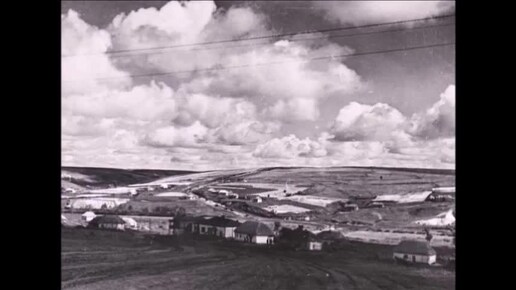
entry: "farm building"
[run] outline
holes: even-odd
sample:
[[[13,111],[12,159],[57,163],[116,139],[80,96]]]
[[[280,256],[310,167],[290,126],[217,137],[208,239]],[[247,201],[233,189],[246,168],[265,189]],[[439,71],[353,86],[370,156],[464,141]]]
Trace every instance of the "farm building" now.
[[[359,208],[357,204],[348,203],[344,205],[341,209],[341,211],[346,211],[344,212],[353,211],[357,211]]]
[[[184,232],[197,233],[199,232],[199,222],[201,222],[206,219],[203,217],[184,216],[180,217],[176,217],[172,222],[172,226],[170,227],[173,229],[173,233],[176,234],[183,234]]]
[[[426,201],[437,202],[442,202],[453,201],[454,199],[452,195],[450,194],[443,193],[439,192],[435,192],[433,191],[426,199]]]
[[[259,203],[261,203],[263,201],[261,197],[259,196],[254,197],[252,198],[252,202]]]
[[[88,226],[91,227],[102,229],[124,230],[125,228],[125,224],[126,224],[124,220],[118,216],[114,215],[106,215],[102,216],[98,216],[93,219],[89,222]]]
[[[434,264],[436,261],[436,251],[430,246],[428,242],[424,241],[406,240],[400,242],[394,249],[393,254],[393,258],[398,261],[402,261],[411,263],[415,263]]]
[[[122,217],[122,218],[126,224],[125,223],[125,227],[129,229],[136,230],[138,229],[138,223],[132,218],[126,217]]]
[[[307,244],[307,246],[308,250],[313,251],[321,251],[323,246],[323,244],[322,242],[315,239],[310,239]]]
[[[212,217],[214,218],[198,221],[199,234],[204,235],[212,235],[220,237],[229,238],[235,238],[235,229],[241,224],[237,221],[232,220],[224,217]]]
[[[415,221],[416,224],[425,226],[440,227],[446,227],[454,224],[455,222],[455,217],[453,213],[453,208],[448,211],[440,214],[433,218],[422,220]]]
[[[272,230],[266,225],[262,223],[254,221],[248,221],[238,226],[235,230],[235,238],[240,241],[253,243],[260,244],[274,244],[274,234]]]
[[[90,211],[86,211],[86,212],[82,214],[81,219],[84,221],[89,222],[96,217],[96,214],[94,212]]]
[[[432,193],[441,194],[455,194],[455,187],[436,187],[432,189]]]

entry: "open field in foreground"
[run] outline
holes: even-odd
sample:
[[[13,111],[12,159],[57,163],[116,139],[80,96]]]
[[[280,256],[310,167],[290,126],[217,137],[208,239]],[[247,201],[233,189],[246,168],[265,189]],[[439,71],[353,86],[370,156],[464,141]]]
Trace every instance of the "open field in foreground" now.
[[[344,250],[330,253],[318,252],[298,252],[282,251],[276,248],[266,248],[225,241],[193,240],[187,236],[177,237],[162,237],[162,240],[153,240],[130,233],[126,233],[62,228],[62,289],[264,289],[445,289],[455,289],[455,272],[439,268],[412,267],[395,264],[391,259],[392,247],[387,246],[352,243]]]

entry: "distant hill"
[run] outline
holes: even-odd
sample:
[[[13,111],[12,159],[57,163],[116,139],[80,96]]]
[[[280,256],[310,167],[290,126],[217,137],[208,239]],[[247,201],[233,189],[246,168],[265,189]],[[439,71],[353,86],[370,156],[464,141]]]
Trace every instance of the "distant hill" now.
[[[150,182],[162,178],[177,175],[181,175],[195,173],[194,171],[169,170],[127,169],[104,168],[84,167],[62,167],[62,174],[69,175],[72,179],[71,183],[83,186],[89,185],[92,186],[106,186],[114,184],[118,186],[129,185],[129,184]]]

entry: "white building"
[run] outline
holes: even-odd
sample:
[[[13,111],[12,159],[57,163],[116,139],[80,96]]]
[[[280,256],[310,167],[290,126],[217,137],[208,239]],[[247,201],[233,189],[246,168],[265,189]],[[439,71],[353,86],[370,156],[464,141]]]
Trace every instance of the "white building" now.
[[[434,264],[436,261],[436,251],[430,246],[428,242],[424,241],[406,240],[399,243],[394,249],[393,254],[393,258],[398,261],[402,261],[410,263],[415,263]]]
[[[261,197],[259,196],[255,196],[257,197],[253,197],[252,201],[256,203],[261,203],[263,201]]]
[[[309,241],[308,244],[308,250],[314,251],[318,251],[322,250],[322,242],[316,241]]]
[[[84,221],[89,222],[95,218],[96,216],[96,214],[94,212],[90,211],[86,211],[86,212],[82,214],[81,219]]]
[[[133,218],[125,217],[121,217],[122,219],[125,223],[125,228],[128,229],[137,230],[138,228],[138,223]]]
[[[235,230],[235,239],[239,241],[252,243],[259,244],[274,244],[274,234],[272,230],[266,225],[262,223],[253,221],[248,221],[238,226]]]

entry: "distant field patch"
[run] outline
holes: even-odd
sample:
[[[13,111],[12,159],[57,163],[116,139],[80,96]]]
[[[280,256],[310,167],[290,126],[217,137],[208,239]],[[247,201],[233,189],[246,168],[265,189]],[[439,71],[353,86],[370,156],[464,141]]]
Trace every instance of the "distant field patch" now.
[[[164,193],[159,193],[154,195],[154,196],[161,197],[179,197],[188,196],[188,194],[180,192],[162,192]]]
[[[296,206],[290,205],[273,205],[265,208],[264,207],[265,210],[277,213],[299,213],[311,211],[308,209]]]

